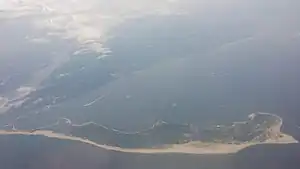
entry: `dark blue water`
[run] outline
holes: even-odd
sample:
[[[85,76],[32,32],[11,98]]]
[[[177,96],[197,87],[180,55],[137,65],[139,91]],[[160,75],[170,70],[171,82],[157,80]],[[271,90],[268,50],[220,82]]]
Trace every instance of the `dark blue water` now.
[[[59,73],[72,72],[77,72],[62,80],[51,79],[47,81],[55,87],[45,89],[35,95],[40,96],[48,96],[52,94],[61,97],[67,95],[68,99],[64,100],[55,107],[45,110],[40,107],[35,107],[30,110],[23,108],[15,112],[25,112],[40,111],[39,115],[31,115],[29,119],[19,122],[20,126],[37,126],[55,122],[58,117],[66,117],[77,123],[92,121],[112,127],[131,130],[146,128],[150,126],[157,120],[163,120],[175,123],[191,123],[203,126],[211,124],[227,123],[244,119],[251,113],[259,111],[278,114],[292,123],[297,123],[299,106],[300,92],[299,65],[299,40],[290,38],[281,40],[256,36],[255,27],[248,23],[246,27],[241,27],[243,22],[239,20],[231,20],[216,22],[198,20],[193,17],[184,16],[168,17],[154,17],[132,20],[109,33],[115,37],[104,44],[112,50],[112,54],[103,60],[97,60],[94,56],[81,57],[73,57],[70,62],[54,73],[52,77],[56,77]],[[104,98],[87,107],[82,106],[103,95]],[[84,65],[85,70],[81,72],[77,71]],[[112,72],[115,76],[111,77]]]

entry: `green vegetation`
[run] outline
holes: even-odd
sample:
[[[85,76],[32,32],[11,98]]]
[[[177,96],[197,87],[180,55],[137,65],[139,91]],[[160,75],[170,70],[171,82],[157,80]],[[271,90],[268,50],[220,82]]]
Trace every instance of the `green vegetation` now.
[[[274,139],[279,138],[281,134],[280,129],[282,122],[281,118],[275,115],[264,113],[257,113],[249,115],[249,120],[242,122],[236,122],[229,126],[216,126],[212,128],[204,130],[201,136],[201,140],[209,142],[229,143],[233,143],[237,144],[245,142],[262,142],[268,139]]]
[[[60,122],[45,128],[40,128],[40,130],[49,130],[82,138],[101,144],[125,148],[152,148],[175,144],[184,144],[193,141],[200,142],[204,145],[214,143],[235,144],[239,144],[253,142],[263,142],[269,139],[277,139],[282,137],[280,130],[282,122],[281,118],[275,115],[264,113],[257,113],[249,115],[249,120],[242,122],[235,122],[230,125],[220,125],[214,126],[208,129],[199,129],[195,126],[187,124],[171,124],[161,121],[156,123],[149,129],[137,132],[125,132],[103,126],[92,122],[79,125],[68,124]]]
[[[92,123],[80,126],[72,126],[72,130],[70,134],[77,137],[86,138],[97,143],[120,147],[132,148],[153,147],[168,144],[177,144],[186,142],[186,140],[190,140],[190,125],[169,124],[162,122],[161,123],[157,123],[151,128],[147,130],[139,132],[131,133],[122,132],[117,130],[111,129]]]

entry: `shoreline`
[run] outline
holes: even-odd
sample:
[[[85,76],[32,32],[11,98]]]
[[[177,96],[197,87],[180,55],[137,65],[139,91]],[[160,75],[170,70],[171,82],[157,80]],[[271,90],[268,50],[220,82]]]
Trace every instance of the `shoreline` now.
[[[228,154],[235,153],[250,146],[262,144],[286,144],[299,143],[291,136],[283,134],[285,136],[277,140],[269,140],[265,142],[257,143],[247,143],[236,145],[238,144],[233,144],[211,143],[204,143],[197,141],[184,144],[173,145],[169,145],[161,146],[164,148],[139,148],[135,149],[115,147],[111,146],[98,144],[92,141],[85,139],[79,137],[69,136],[59,133],[54,133],[53,131],[41,130],[36,131],[32,132],[26,131],[10,131],[0,130],[0,135],[12,135],[35,136],[41,136],[50,138],[54,138],[62,140],[76,141],[98,147],[106,150],[122,152],[127,153],[153,154],[175,153],[186,154]]]

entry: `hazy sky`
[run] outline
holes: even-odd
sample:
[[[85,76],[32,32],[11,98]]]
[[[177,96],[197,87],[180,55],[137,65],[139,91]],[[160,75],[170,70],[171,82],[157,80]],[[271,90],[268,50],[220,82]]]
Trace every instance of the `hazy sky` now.
[[[100,53],[103,49],[102,43],[106,38],[105,33],[112,27],[123,22],[127,19],[139,17],[146,15],[164,15],[172,13],[172,8],[176,2],[175,0],[129,0],[125,1],[107,0],[69,0],[65,1],[55,0],[13,0],[9,1],[5,0],[0,0],[0,23],[3,19],[26,18],[35,29],[43,29],[47,30],[47,36],[39,37],[33,37],[27,38],[29,42],[36,43],[48,43],[47,38],[50,36],[59,36],[59,38],[76,40],[83,49],[80,50],[92,50]]]
[[[106,33],[113,27],[129,19],[140,17],[147,15],[169,15],[173,14],[182,15],[187,15],[193,13],[199,13],[194,17],[199,17],[203,19],[211,19],[209,13],[222,19],[226,18],[237,19],[242,18],[247,19],[251,22],[257,24],[258,29],[256,33],[261,34],[285,33],[285,30],[289,31],[295,31],[294,36],[300,35],[294,26],[299,22],[297,8],[298,0],[277,0],[273,1],[267,0],[262,1],[212,0],[189,0],[185,1],[179,0],[68,0],[64,1],[58,0],[0,0],[0,22],[5,19],[22,18],[27,18],[29,23],[33,26],[34,29],[47,30],[47,36],[39,37],[23,37],[31,43],[47,43],[49,36],[59,36],[59,38],[76,40],[81,47],[81,51],[92,50],[98,52],[103,51],[103,43],[107,38]]]

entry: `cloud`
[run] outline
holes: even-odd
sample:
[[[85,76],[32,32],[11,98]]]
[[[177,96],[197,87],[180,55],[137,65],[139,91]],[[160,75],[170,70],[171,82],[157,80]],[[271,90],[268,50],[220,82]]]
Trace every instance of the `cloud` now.
[[[4,97],[1,97],[0,95],[0,109],[4,106],[5,106],[8,101],[8,99]]]
[[[31,87],[23,86],[22,86],[17,89],[15,90],[22,96],[27,95],[29,93],[33,91],[35,91],[35,89]]]
[[[112,28],[122,23],[127,19],[138,17],[142,17],[146,15],[159,15],[172,14],[172,5],[179,0],[129,0],[125,1],[115,0],[67,0],[63,1],[59,0],[0,0],[0,19],[11,19],[16,18],[29,17],[31,23],[34,27],[34,29],[45,30],[49,38],[51,36],[55,36],[63,39],[74,40],[77,42],[81,50],[87,50],[99,53],[103,52],[103,44],[107,38],[106,35]],[[46,43],[45,39],[38,38],[34,39],[30,39],[29,41],[35,43]],[[94,41],[88,43],[86,41]]]
[[[50,40],[46,38],[41,37],[39,38],[31,38],[27,37],[25,38],[29,41],[27,42],[38,44],[46,44],[50,42]]]

